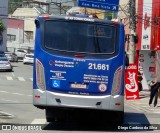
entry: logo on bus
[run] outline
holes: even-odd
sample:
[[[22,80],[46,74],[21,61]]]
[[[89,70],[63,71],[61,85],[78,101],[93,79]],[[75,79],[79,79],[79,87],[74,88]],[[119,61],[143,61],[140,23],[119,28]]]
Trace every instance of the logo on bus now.
[[[55,88],[60,88],[60,80],[52,80],[52,86]]]

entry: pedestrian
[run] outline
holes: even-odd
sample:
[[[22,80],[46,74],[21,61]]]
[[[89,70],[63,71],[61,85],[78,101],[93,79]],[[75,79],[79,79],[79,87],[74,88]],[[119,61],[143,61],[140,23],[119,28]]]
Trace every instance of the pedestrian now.
[[[139,92],[143,90],[142,86],[142,82],[143,78],[142,79],[142,75],[138,70],[138,86]]]
[[[157,105],[158,97],[158,88],[160,87],[160,83],[152,81],[149,81],[148,84],[150,87],[150,93],[149,106],[151,106],[153,99],[154,97],[154,107],[158,106]]]

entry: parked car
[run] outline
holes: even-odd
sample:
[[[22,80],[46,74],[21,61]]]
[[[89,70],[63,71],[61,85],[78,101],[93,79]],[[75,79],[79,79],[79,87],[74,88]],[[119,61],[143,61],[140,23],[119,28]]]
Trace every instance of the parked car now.
[[[12,66],[8,59],[6,58],[8,57],[3,56],[5,57],[0,56],[0,70],[1,70],[5,71],[3,70],[8,71],[12,71]]]
[[[34,55],[33,54],[29,54],[29,53],[25,55],[23,59],[23,63],[26,64],[33,64],[34,60]]]
[[[15,53],[18,57],[19,59],[23,59],[25,54],[27,54],[29,52],[25,49],[17,49],[16,48]]]
[[[28,53],[33,54],[34,54],[34,50],[33,49],[29,49],[28,52]]]
[[[14,53],[9,52],[5,52],[5,54],[9,61],[14,62],[18,62],[18,56]]]

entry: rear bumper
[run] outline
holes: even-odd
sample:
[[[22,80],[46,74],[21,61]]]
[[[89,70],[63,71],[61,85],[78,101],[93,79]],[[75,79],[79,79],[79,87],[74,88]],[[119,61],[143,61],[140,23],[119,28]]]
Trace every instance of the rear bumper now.
[[[35,61],[33,60],[23,59],[23,63],[31,63],[31,64]]]
[[[124,97],[119,95],[115,96],[108,95],[104,96],[87,96],[75,95],[56,93],[48,91],[42,91],[38,89],[34,89],[33,96],[33,104],[36,106],[40,106],[46,108],[49,106],[52,107],[60,107],[77,108],[95,109],[104,110],[109,110],[120,111],[124,111]],[[40,96],[40,98],[35,98],[35,96]]]
[[[0,70],[12,70],[12,67],[11,66],[8,66],[4,67],[0,67]]]

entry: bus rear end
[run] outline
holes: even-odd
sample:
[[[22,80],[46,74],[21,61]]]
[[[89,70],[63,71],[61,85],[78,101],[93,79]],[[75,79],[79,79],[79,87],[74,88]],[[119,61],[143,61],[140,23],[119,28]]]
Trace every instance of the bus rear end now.
[[[52,121],[56,117],[61,116],[67,110],[79,109],[104,110],[108,111],[108,110],[116,112],[120,114],[120,119],[123,119],[124,103],[124,32],[123,25],[116,23],[109,22],[96,19],[67,16],[55,17],[38,17],[36,21],[35,56],[33,82],[33,104],[37,107],[44,109],[46,109],[46,115],[47,121]]]

